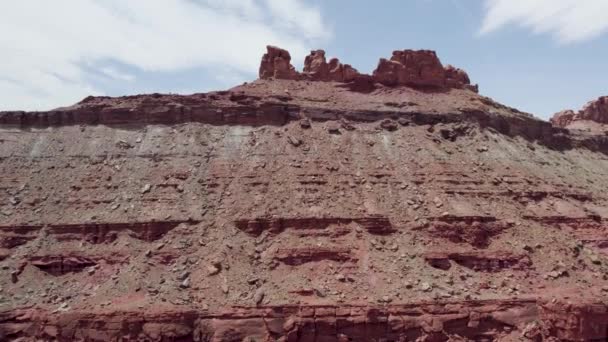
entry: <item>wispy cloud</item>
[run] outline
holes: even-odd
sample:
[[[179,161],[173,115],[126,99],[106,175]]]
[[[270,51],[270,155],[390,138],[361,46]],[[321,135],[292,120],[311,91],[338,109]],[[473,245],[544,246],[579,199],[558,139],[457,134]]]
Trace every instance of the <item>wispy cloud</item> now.
[[[134,80],[135,76],[132,75],[127,73],[122,72],[111,66],[105,66],[107,67],[102,67],[100,71],[108,77],[112,79],[119,80],[127,81],[130,82]]]
[[[119,70],[111,66],[116,63],[148,72],[170,72],[203,67],[215,67],[231,71],[226,74],[244,73],[253,75],[257,70],[259,59],[267,44],[275,44],[287,48],[296,55],[304,55],[311,46],[330,37],[330,30],[325,26],[319,10],[300,0],[84,0],[21,0],[0,2],[0,51],[2,58],[0,65],[0,109],[46,109],[74,102],[90,94],[103,93],[90,81],[89,72],[101,73],[120,82],[131,82],[134,76],[127,70]]]
[[[608,0],[485,0],[485,17],[480,31],[481,35],[490,33],[510,24],[520,25],[531,30],[535,33],[549,33],[560,43],[564,44],[588,40],[608,31]]]

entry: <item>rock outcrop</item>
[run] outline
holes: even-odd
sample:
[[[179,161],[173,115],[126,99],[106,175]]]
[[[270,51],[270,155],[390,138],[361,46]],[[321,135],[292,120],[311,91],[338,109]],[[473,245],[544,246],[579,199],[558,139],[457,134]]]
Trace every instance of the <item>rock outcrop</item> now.
[[[405,86],[439,88],[459,88],[468,89],[477,92],[478,90],[477,85],[471,85],[468,75],[465,71],[453,67],[449,65],[444,68],[434,51],[426,50],[398,50],[393,52],[393,55],[390,60],[380,59],[377,67],[373,74],[374,80],[379,83],[390,86],[405,85]]]
[[[263,55],[259,70],[259,77],[262,79],[272,78],[293,80],[298,78],[298,74],[291,63],[291,57],[289,51],[273,46],[268,45],[267,48],[267,53]]]
[[[471,83],[468,74],[463,70],[459,68],[456,68],[451,65],[446,65],[445,70],[446,86],[450,88],[459,88],[468,89],[473,91],[477,93],[478,91],[478,84],[472,85]]]
[[[444,67],[433,50],[398,50],[393,52],[393,56],[389,60],[381,58],[372,75],[361,74],[349,64],[342,64],[337,58],[333,58],[327,63],[324,50],[313,50],[305,58],[303,72],[298,74],[290,63],[291,57],[287,51],[273,46],[267,46],[268,51],[262,58],[259,75],[260,79],[305,79],[315,81],[328,81],[349,83],[355,81],[377,83],[392,87],[399,86],[420,87],[430,89],[443,89],[450,88],[467,89],[478,93],[478,85],[471,85],[468,75],[464,70],[456,68],[450,65]]]
[[[554,114],[550,121],[553,125],[560,127],[566,127],[575,120],[575,118],[577,114],[572,110],[564,110]]]
[[[304,63],[303,76],[306,79],[317,81],[351,82],[361,75],[350,65],[341,63],[337,58],[332,58],[327,64],[324,50],[313,50],[305,59]]]
[[[538,301],[527,299],[505,299],[507,300],[463,301],[425,303],[370,305],[307,305],[244,307],[231,309],[216,313],[203,311],[171,309],[162,311],[102,311],[46,312],[42,310],[26,309],[0,313],[0,337],[4,341],[165,341],[169,340],[202,342],[209,341],[371,341],[379,340],[408,341],[603,341],[606,337],[608,307],[603,303],[587,299],[559,302],[543,299]]]
[[[400,51],[398,50],[393,52],[392,56],[389,60],[382,58],[379,62],[377,67],[373,74],[376,81],[389,86],[402,85],[429,87],[441,87],[445,86],[445,71],[434,51],[426,50],[406,50]]]
[[[570,110],[561,111],[555,114],[550,120],[552,124],[561,127],[567,127],[577,121],[589,121],[601,124],[608,124],[608,96],[604,96],[589,102],[581,109],[577,112]]]
[[[363,75],[336,59],[326,60],[324,51],[312,51],[301,74],[294,70],[288,51],[270,47],[261,65],[260,78],[227,90],[188,95],[154,94],[114,97],[88,97],[74,105],[44,112],[0,111],[0,341],[519,341],[605,341],[608,336],[608,176],[607,172],[608,134],[582,134],[556,126],[466,89],[470,81],[463,71],[440,63],[433,52],[400,51],[374,75]]]

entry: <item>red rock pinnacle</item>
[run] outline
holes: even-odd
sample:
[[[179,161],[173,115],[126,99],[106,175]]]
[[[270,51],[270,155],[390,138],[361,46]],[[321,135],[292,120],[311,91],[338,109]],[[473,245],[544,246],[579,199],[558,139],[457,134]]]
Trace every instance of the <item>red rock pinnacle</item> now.
[[[324,50],[314,50],[305,58],[303,74],[307,79],[321,81],[325,81],[348,82],[353,81],[356,77],[360,75],[356,69],[349,65],[340,63],[337,58],[332,58],[327,64]]]
[[[286,79],[297,79],[298,74],[290,63],[291,57],[288,51],[280,48],[268,45],[267,48],[267,53],[263,55],[259,70],[259,77],[263,79],[269,78]]]
[[[337,58],[333,58],[327,63],[324,50],[313,50],[305,59],[303,73],[298,73],[290,63],[291,58],[288,51],[272,46],[267,46],[268,51],[262,58],[259,74],[260,79],[288,79],[292,80],[303,79],[317,81],[351,82],[360,79],[370,79],[374,83],[378,83],[388,86],[428,87],[437,89],[454,88],[468,89],[478,93],[478,85],[471,85],[469,77],[465,71],[449,65],[444,68],[434,51],[426,50],[395,50],[390,60],[381,58],[376,69],[371,76],[360,73],[349,64],[342,64]]]

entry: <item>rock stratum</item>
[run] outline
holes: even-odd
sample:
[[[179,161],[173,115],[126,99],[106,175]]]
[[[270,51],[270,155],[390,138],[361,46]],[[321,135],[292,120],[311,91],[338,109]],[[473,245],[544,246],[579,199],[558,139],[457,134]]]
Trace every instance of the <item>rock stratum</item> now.
[[[555,114],[550,120],[554,125],[574,130],[592,132],[596,134],[608,131],[608,96],[603,96],[587,103],[582,109],[577,112],[570,110],[561,111]]]
[[[352,82],[356,88],[372,90],[375,82],[388,86],[395,86],[399,85],[427,89],[463,88],[478,92],[478,85],[471,85],[468,75],[465,71],[449,65],[443,66],[433,50],[410,50],[394,51],[390,59],[381,58],[372,75],[361,74],[349,64],[342,64],[337,58],[333,58],[327,63],[324,50],[314,50],[305,58],[303,72],[299,74],[291,64],[291,57],[288,51],[274,46],[267,46],[267,52],[262,58],[259,71],[260,79],[310,80],[317,81]]]
[[[306,59],[302,73],[292,68],[288,51],[270,46],[260,65],[260,79],[225,91],[188,95],[155,94],[118,97],[89,97],[75,105],[46,112],[0,112],[0,341],[605,341],[608,337],[608,212],[606,191],[608,183],[608,138],[603,132],[573,129],[563,120],[546,122],[480,95],[463,70],[443,66],[432,51],[395,51],[391,60],[381,60],[372,75],[364,75],[315,49]],[[579,115],[600,124],[602,114]],[[603,114],[600,104],[585,112]]]

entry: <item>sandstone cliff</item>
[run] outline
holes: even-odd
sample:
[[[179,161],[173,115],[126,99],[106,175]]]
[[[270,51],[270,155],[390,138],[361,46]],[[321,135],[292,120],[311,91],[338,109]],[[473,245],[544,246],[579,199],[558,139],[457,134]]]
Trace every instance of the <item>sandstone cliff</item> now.
[[[324,50],[314,50],[305,58],[303,72],[299,74],[291,64],[291,57],[288,51],[274,46],[267,46],[267,53],[263,56],[259,71],[259,78],[264,79],[274,79],[327,81],[342,82],[347,83],[359,80],[366,80],[372,83],[378,83],[388,86],[404,86],[428,88],[439,90],[449,88],[462,88],[478,92],[478,85],[471,85],[467,72],[449,65],[444,68],[434,51],[424,50],[410,50],[394,51],[390,60],[381,58],[372,75],[361,74],[349,64],[341,64],[337,58],[333,58],[327,63]]]
[[[564,128],[566,120],[551,124],[477,94],[465,71],[441,64],[433,51],[396,50],[390,60],[381,60],[372,75],[364,75],[334,58],[327,62],[323,50],[311,51],[301,72],[294,70],[289,52],[270,46],[260,65],[260,79],[223,91],[183,96],[155,94],[118,97],[89,97],[74,105],[46,112],[0,112],[0,341],[602,341],[608,337],[608,258],[607,137],[602,134],[580,134]],[[597,105],[589,117],[599,118],[602,110]]]
[[[554,124],[560,127],[566,127],[587,121],[599,124],[608,124],[608,96],[604,96],[589,102],[578,112],[571,110],[560,111],[553,116],[550,121]]]

